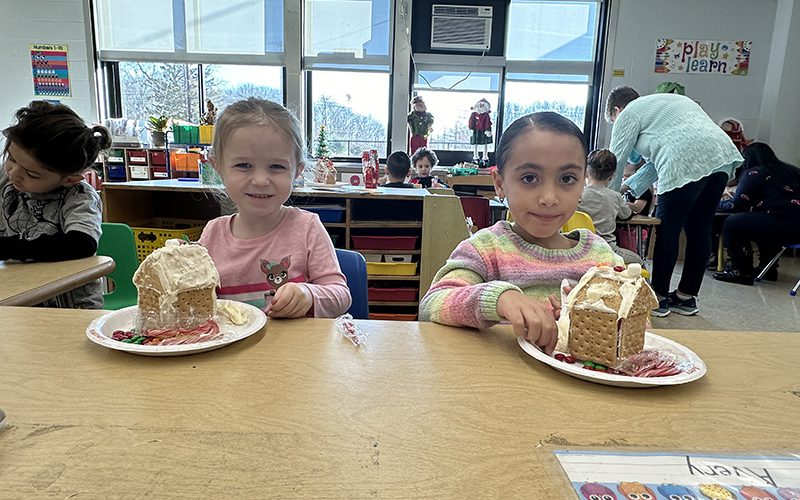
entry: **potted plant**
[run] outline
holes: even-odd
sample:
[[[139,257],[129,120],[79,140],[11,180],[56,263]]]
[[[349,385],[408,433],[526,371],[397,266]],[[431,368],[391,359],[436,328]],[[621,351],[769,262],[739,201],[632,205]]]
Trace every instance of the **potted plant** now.
[[[169,118],[163,114],[159,116],[150,116],[148,119],[147,127],[150,131],[151,141],[153,148],[159,148],[164,147],[166,142],[166,134],[169,129]]]

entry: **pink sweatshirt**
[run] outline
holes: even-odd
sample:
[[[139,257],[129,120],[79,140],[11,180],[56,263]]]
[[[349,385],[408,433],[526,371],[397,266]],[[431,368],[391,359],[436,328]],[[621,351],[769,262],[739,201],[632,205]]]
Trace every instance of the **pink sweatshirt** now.
[[[219,298],[242,301],[263,309],[267,303],[265,297],[269,290],[274,290],[282,272],[286,271],[285,279],[292,282],[303,283],[313,296],[313,313],[315,317],[335,317],[345,313],[351,304],[351,296],[345,278],[340,269],[331,240],[317,215],[294,207],[286,207],[287,212],[278,227],[263,236],[250,239],[239,239],[232,234],[231,227],[232,219],[237,215],[220,217],[209,222],[203,231],[199,243],[207,248],[220,274]]]

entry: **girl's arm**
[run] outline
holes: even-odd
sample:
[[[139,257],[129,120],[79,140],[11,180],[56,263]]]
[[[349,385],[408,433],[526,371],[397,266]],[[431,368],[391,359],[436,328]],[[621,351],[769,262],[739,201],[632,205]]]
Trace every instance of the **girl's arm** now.
[[[460,244],[434,278],[433,284],[420,303],[420,320],[455,326],[467,326],[477,328],[488,328],[502,319],[497,313],[497,302],[502,293],[509,290],[523,291],[518,287],[506,281],[490,281],[482,258],[473,244],[468,240]]]
[[[760,190],[761,186],[764,181],[762,172],[756,166],[742,173],[735,193],[732,198],[720,201],[718,208],[721,212],[742,212],[749,211],[756,202],[761,201]]]
[[[349,309],[352,299],[344,276],[341,271],[331,240],[319,218],[314,216],[308,230],[308,273],[309,281],[303,284],[311,293],[313,300],[313,307],[314,317],[336,317],[342,315]]]
[[[16,236],[0,237],[0,260],[13,259],[23,261],[32,261],[51,262],[78,259],[94,255],[97,249],[97,242],[91,235],[78,231],[67,231],[69,232],[50,235],[44,235],[32,240],[26,240]]]

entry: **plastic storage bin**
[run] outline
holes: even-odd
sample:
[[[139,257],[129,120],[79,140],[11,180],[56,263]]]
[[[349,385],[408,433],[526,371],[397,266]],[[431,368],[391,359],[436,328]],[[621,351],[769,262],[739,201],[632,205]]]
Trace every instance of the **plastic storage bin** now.
[[[377,301],[413,302],[417,300],[418,292],[418,288],[380,288],[368,287],[368,300]]]
[[[164,246],[166,240],[175,238],[180,239],[187,238],[192,241],[199,240],[206,221],[181,219],[153,218],[140,221],[131,225],[137,249],[137,255],[140,262],[156,249]]]
[[[367,274],[372,275],[408,276],[412,276],[416,275],[417,269],[417,262],[409,263],[387,263],[367,262]]]
[[[378,263],[383,262],[383,255],[381,254],[362,254],[367,262],[373,262]]]
[[[385,313],[369,313],[369,320],[384,320],[407,321],[415,321],[418,317],[414,314],[407,314]]]
[[[411,250],[415,249],[418,236],[362,236],[352,235],[353,245],[355,249],[372,250]]]
[[[212,144],[214,128],[214,125],[199,125],[199,144]]]
[[[345,211],[345,207],[334,205],[311,205],[309,206],[304,206],[298,207],[311,212],[316,213],[320,218],[321,222],[326,223],[338,223],[344,221]]]
[[[397,263],[398,262],[412,262],[412,254],[384,254],[384,261],[387,262]]]
[[[169,174],[167,164],[167,159],[166,152],[162,151],[149,151],[149,155],[151,174],[153,178],[169,178]]]
[[[173,125],[173,143],[178,144],[190,144],[194,145],[199,143],[199,127],[192,125]]]

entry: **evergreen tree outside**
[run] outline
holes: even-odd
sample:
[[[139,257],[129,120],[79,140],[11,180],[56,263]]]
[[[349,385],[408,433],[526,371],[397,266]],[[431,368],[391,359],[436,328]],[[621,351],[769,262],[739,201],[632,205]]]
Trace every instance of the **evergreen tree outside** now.
[[[316,143],[315,158],[330,158],[331,153],[328,146],[327,133],[325,125],[320,126]]]

